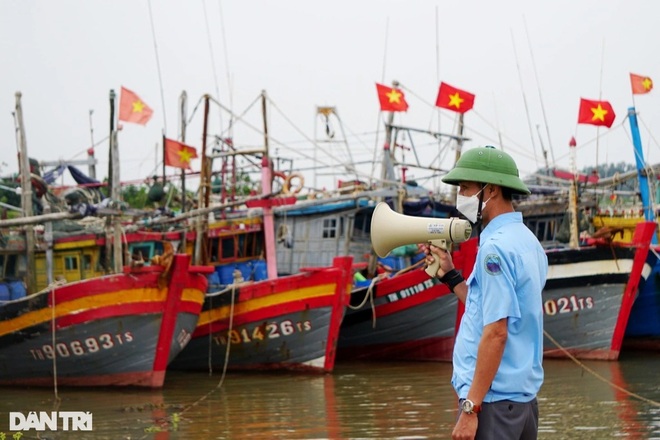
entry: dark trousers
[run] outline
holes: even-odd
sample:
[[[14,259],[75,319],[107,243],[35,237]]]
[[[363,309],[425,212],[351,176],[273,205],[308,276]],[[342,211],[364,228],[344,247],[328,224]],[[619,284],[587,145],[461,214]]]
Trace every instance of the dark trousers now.
[[[535,398],[531,401],[526,403],[521,403],[510,401],[501,401],[482,404],[482,409],[478,416],[478,427],[475,440],[536,440],[538,432],[538,403]]]

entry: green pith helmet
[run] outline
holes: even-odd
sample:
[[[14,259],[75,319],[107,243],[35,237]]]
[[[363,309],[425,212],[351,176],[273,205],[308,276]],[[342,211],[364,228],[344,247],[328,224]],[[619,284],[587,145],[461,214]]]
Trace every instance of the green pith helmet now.
[[[530,194],[529,190],[519,177],[519,173],[515,162],[510,155],[491,146],[474,148],[461,155],[454,168],[447,173],[441,180],[445,183],[456,185],[464,181],[471,181],[483,183],[489,183],[510,188],[517,193],[524,194]]]

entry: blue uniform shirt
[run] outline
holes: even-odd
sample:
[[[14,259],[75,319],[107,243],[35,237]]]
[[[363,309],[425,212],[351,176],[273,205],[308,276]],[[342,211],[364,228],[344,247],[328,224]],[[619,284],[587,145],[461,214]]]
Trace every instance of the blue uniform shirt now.
[[[460,398],[466,398],[473,379],[478,349],[484,326],[508,317],[508,335],[501,363],[483,402],[506,400],[526,403],[536,397],[543,381],[542,357],[543,353],[543,335],[542,290],[546,281],[548,266],[546,254],[535,236],[523,223],[521,213],[513,212],[496,216],[483,230],[473,272],[466,281],[468,289],[464,313],[456,339],[453,355],[453,369],[452,384]]]

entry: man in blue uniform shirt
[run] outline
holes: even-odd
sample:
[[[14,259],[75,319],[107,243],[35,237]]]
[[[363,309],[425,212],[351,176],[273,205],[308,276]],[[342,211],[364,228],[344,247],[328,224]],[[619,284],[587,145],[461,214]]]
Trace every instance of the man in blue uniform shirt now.
[[[452,383],[459,398],[459,416],[452,434],[452,439],[513,439],[528,440],[538,438],[538,407],[536,397],[543,381],[543,322],[541,293],[546,281],[548,267],[545,252],[535,236],[522,222],[522,215],[513,209],[512,194],[529,194],[529,190],[519,177],[517,166],[509,155],[491,146],[467,150],[442,180],[446,183],[458,186],[457,209],[481,230],[478,252],[473,272],[466,281],[454,267],[450,254],[434,246],[425,246],[429,265],[438,257],[441,263],[437,275],[466,305],[454,346]]]

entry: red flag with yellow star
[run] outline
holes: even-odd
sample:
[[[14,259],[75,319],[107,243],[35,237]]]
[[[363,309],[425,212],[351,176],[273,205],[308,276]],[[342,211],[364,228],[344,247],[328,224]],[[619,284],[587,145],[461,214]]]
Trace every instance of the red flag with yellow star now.
[[[475,95],[465,91],[461,90],[443,82],[441,83],[436,101],[436,106],[442,108],[448,109],[460,113],[464,113],[473,108]]]
[[[196,150],[194,147],[189,146],[177,141],[165,138],[164,144],[164,159],[165,165],[175,167],[186,169],[191,169],[190,164],[191,159],[198,157]]]
[[[611,127],[615,119],[615,114],[611,105],[608,101],[594,101],[581,98],[579,111],[578,122],[580,124],[587,124],[601,126]]]
[[[138,95],[122,86],[121,89],[118,120],[122,121],[129,122],[144,125],[152,118],[153,110],[148,105],[144,103]]]
[[[630,78],[632,90],[632,94],[643,94],[647,93],[651,91],[653,87],[653,81],[648,77],[630,73]]]
[[[381,111],[390,111],[392,112],[407,111],[408,107],[408,103],[406,102],[404,94],[401,90],[376,83],[376,85]]]

